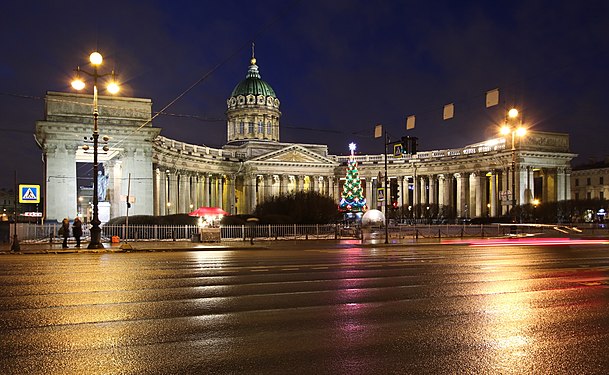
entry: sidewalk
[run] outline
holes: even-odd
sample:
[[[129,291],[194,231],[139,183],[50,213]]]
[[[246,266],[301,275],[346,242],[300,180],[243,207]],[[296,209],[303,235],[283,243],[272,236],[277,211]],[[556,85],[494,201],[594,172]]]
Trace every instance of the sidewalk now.
[[[80,248],[76,248],[74,243],[69,243],[69,248],[62,248],[61,242],[29,243],[20,243],[19,250],[12,254],[39,254],[82,253],[109,253],[132,252],[176,251],[218,250],[264,249],[268,247],[261,241],[256,242],[252,245],[249,241],[240,242],[208,243],[196,243],[188,241],[141,241],[133,242],[131,241],[127,243],[103,243],[104,249],[87,249],[88,242],[83,242]],[[11,244],[0,244],[0,254],[11,254]]]

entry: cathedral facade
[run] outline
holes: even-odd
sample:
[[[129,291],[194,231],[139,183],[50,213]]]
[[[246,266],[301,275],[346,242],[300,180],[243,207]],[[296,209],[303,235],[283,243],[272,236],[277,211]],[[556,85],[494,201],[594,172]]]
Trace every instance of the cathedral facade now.
[[[99,131],[112,138],[100,159],[108,176],[108,190],[105,201],[110,217],[126,215],[125,196],[135,197],[129,215],[163,215],[190,212],[201,206],[217,206],[232,214],[251,213],[257,205],[273,196],[298,191],[316,191],[331,196],[338,204],[349,156],[330,155],[326,145],[285,143],[280,142],[280,101],[272,87],[262,79],[256,61],[253,57],[245,78],[237,84],[227,100],[227,144],[221,148],[211,148],[170,139],[161,135],[161,129],[151,127],[152,103],[150,99],[100,97]],[[532,203],[534,199],[546,202],[570,199],[570,162],[576,155],[570,152],[568,134],[541,132],[530,132],[512,144],[512,138],[507,136],[451,149],[418,152],[414,156],[372,155],[356,156],[365,196],[370,208],[383,206],[377,193],[384,185],[385,161],[389,185],[393,192],[394,204],[407,207],[446,206],[458,217],[496,217],[505,214],[510,206]],[[86,95],[49,92],[46,97],[45,119],[36,123],[36,139],[45,157],[45,216],[47,220],[60,220],[64,217],[74,217],[78,209],[77,162],[91,162],[91,157],[83,147],[83,140],[92,130],[91,97]]]

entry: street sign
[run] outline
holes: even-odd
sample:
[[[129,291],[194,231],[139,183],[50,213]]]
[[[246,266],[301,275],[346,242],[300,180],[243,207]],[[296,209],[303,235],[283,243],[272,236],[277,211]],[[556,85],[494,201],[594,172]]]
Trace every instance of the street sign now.
[[[19,203],[40,203],[40,185],[33,185],[19,184]]]
[[[382,188],[377,188],[377,200],[380,201],[384,201],[385,199],[385,189],[381,187]]]
[[[399,144],[394,144],[393,155],[396,158],[401,158],[402,156],[403,149],[402,144],[398,143]]]

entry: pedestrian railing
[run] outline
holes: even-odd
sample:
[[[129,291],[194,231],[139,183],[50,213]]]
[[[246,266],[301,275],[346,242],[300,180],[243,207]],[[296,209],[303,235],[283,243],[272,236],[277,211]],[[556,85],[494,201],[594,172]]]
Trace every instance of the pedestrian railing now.
[[[220,241],[246,241],[254,239],[269,240],[284,240],[335,239],[353,238],[363,240],[384,238],[385,232],[384,227],[361,228],[360,226],[343,224],[305,225],[291,224],[287,225],[271,224],[246,224],[220,226]],[[433,224],[423,225],[409,225],[399,224],[388,227],[387,232],[391,239],[408,239],[482,237],[497,237],[509,235],[519,235],[547,233],[553,233],[550,227],[516,226],[496,224],[474,225]],[[152,241],[169,241],[200,240],[201,229],[194,225],[121,225],[102,225],[102,241],[110,242],[113,237],[117,237],[121,240]],[[17,228],[17,234],[20,241],[41,242],[53,242],[60,241],[59,233],[60,223],[48,224],[36,224],[18,223]],[[584,234],[593,234],[597,236],[609,236],[609,228],[596,226],[592,228],[586,228]],[[90,236],[88,225],[83,225],[83,240],[87,240]],[[11,237],[14,232],[14,226],[11,226]]]

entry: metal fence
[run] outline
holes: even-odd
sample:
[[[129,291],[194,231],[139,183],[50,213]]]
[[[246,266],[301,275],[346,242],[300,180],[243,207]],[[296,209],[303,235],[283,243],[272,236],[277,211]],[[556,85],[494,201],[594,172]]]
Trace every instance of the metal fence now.
[[[341,224],[311,225],[284,225],[257,224],[253,225],[242,225],[220,226],[220,237],[222,241],[245,241],[253,238],[265,240],[291,239],[293,240],[354,238],[363,240],[384,238],[385,227],[369,228],[362,229],[358,226]],[[413,225],[398,224],[388,227],[387,231],[390,238],[395,239],[453,238],[474,237],[497,237],[509,235],[536,234],[545,234],[560,235],[552,226],[514,226],[502,224],[464,225],[443,224]],[[172,226],[154,225],[130,225],[127,229],[126,225],[103,225],[102,230],[102,241],[110,241],[114,235],[122,239],[145,241],[181,240],[194,240],[201,230],[196,226],[190,225],[176,225]],[[58,241],[60,224],[34,224],[18,223],[17,228],[18,240],[34,242]],[[591,225],[580,227],[583,235],[609,236],[609,228],[605,226]],[[83,239],[86,240],[90,234],[88,225],[83,225]],[[11,226],[11,237],[14,232],[14,226]]]

